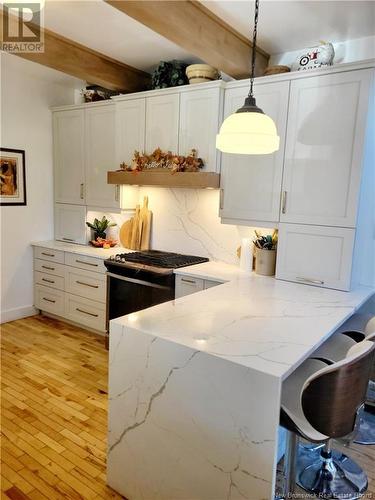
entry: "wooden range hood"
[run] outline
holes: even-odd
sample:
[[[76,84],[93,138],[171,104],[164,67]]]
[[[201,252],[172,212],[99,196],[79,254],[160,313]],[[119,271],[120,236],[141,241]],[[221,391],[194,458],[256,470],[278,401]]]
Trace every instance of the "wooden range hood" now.
[[[166,187],[201,189],[207,188],[216,189],[220,188],[220,174],[213,172],[180,172],[172,173],[169,171],[154,170],[156,171],[149,171],[132,172],[122,171],[109,171],[107,175],[107,180],[108,184],[112,184],[119,185],[123,184],[130,185],[142,185]]]

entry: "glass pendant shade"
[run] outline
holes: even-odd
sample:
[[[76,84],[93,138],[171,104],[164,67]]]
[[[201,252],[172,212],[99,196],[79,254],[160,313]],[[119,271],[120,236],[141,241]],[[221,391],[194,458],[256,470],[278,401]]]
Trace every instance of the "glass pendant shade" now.
[[[278,150],[280,141],[275,124],[271,118],[263,113],[261,109],[257,107],[253,97],[248,97],[245,101],[245,105],[235,113],[226,118],[222,124],[216,139],[216,147],[221,151],[225,153],[244,154],[269,154]]]

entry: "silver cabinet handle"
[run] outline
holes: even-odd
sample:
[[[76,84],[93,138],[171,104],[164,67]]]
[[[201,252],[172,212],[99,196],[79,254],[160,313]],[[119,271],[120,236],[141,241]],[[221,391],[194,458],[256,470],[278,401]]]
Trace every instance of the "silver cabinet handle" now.
[[[41,254],[47,256],[51,257],[55,257],[55,254],[53,254],[45,252],[41,252]]]
[[[115,187],[115,201],[118,202],[120,198],[120,187],[121,186],[117,185]]]
[[[55,283],[55,281],[53,280],[48,279],[44,278],[42,278],[42,281],[50,283]]]
[[[98,287],[99,289],[99,285],[93,285],[88,283],[82,282],[77,280],[76,283],[82,285],[93,288],[97,289]]]
[[[87,262],[80,260],[76,259],[76,263],[84,264],[87,265],[95,267],[98,267],[98,264],[94,264],[94,263]]]
[[[219,203],[220,209],[223,209],[224,201],[224,189],[220,189],[220,199]]]
[[[286,212],[287,195],[287,191],[283,191],[282,194],[282,214],[285,214]]]
[[[76,308],[76,311],[80,312],[93,317],[98,317],[98,314],[91,313],[87,311],[83,310],[79,308]]]
[[[55,303],[56,301],[57,300],[48,299],[50,298],[43,297],[43,301],[44,300],[51,303]]]
[[[80,199],[84,199],[84,185],[82,182],[80,185]]]
[[[192,284],[196,284],[196,282],[197,281],[184,278],[181,278],[181,281],[184,282]]]
[[[299,281],[302,281],[308,283],[319,284],[323,285],[324,283],[324,281],[316,279],[312,279],[303,277],[297,277],[295,278]]]
[[[48,270],[54,271],[55,269],[54,267],[46,266],[47,265],[42,265],[41,267]]]
[[[64,237],[62,237],[62,240],[66,241],[75,242],[75,239],[68,238]]]

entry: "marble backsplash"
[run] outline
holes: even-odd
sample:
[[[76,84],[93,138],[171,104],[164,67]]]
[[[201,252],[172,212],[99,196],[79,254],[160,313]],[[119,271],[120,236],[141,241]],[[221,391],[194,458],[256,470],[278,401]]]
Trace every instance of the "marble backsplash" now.
[[[217,260],[232,264],[238,264],[239,260],[235,250],[240,246],[242,237],[253,237],[254,228],[250,227],[222,224],[218,215],[219,207],[219,190],[167,188],[151,187],[140,187],[139,192],[139,199],[141,204],[144,196],[149,196],[149,209],[153,212],[151,242],[151,248],[203,256],[207,257],[211,260]],[[123,222],[133,215],[133,212],[126,211],[121,213],[88,212],[88,218],[98,217],[104,214],[110,219],[117,223],[117,227],[110,230],[111,236],[117,238],[119,228]]]

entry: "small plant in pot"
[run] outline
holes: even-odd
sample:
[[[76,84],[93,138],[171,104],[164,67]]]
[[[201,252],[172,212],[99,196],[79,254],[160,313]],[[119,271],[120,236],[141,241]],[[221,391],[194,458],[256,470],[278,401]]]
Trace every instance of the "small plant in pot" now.
[[[102,240],[107,241],[106,238],[106,231],[109,227],[113,227],[117,225],[116,223],[110,222],[104,215],[101,220],[95,218],[93,222],[94,223],[86,222],[87,226],[94,231],[94,241],[97,241]]]
[[[276,252],[278,237],[278,233],[276,229],[275,229],[272,235],[262,236],[256,229],[255,231],[256,239],[254,240],[255,252],[255,269],[256,273],[267,276],[271,276],[275,274],[276,256]]]

